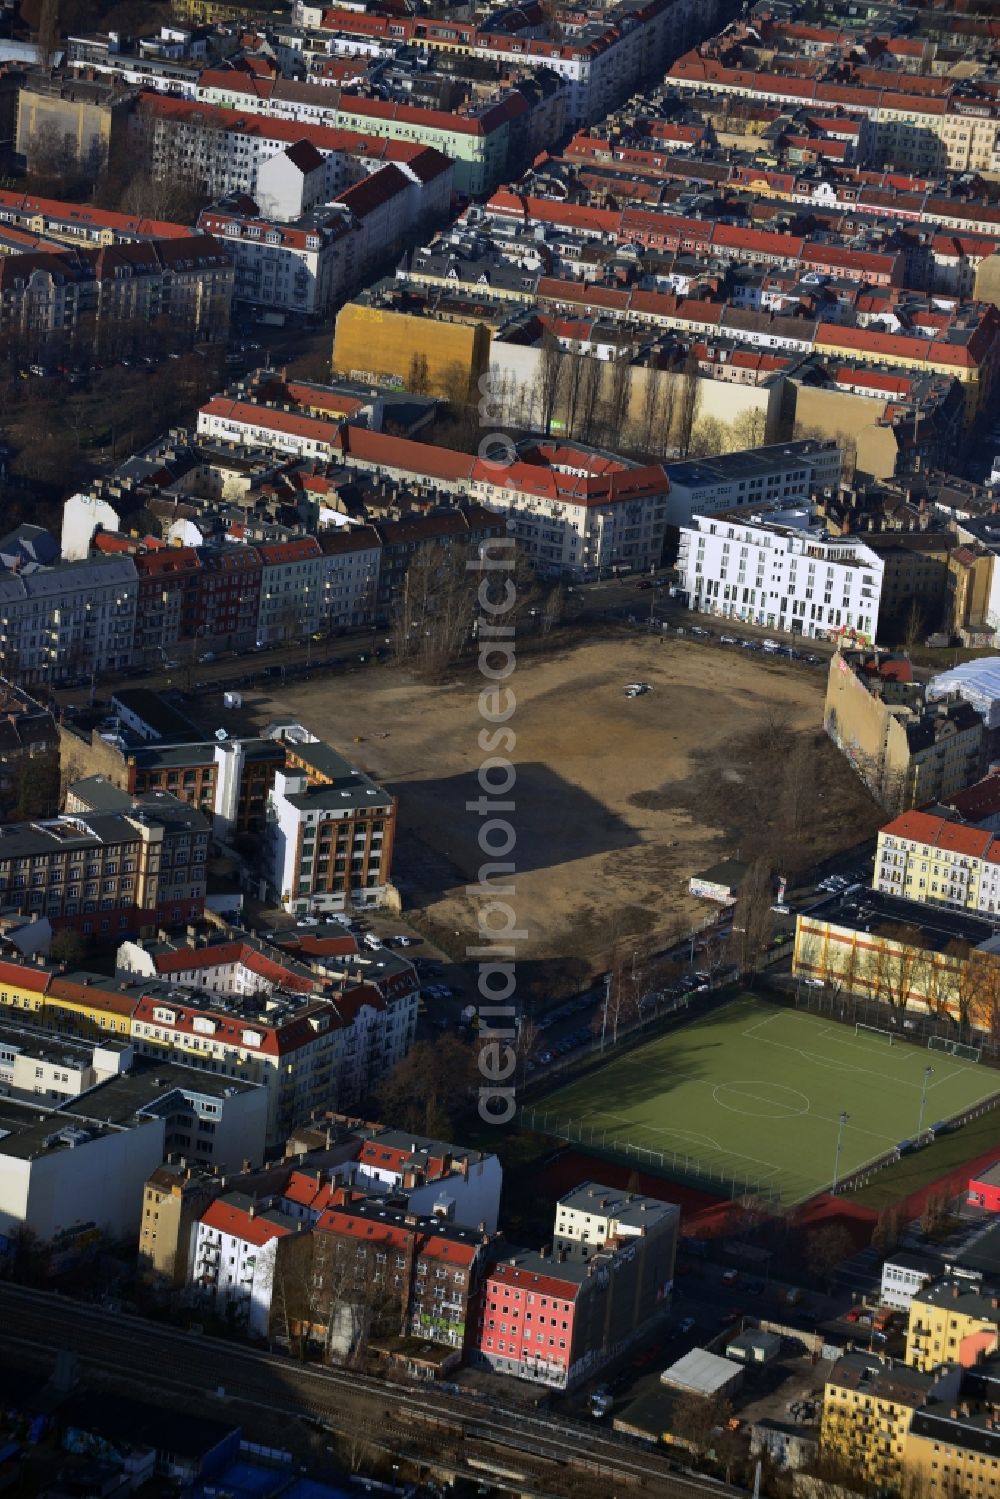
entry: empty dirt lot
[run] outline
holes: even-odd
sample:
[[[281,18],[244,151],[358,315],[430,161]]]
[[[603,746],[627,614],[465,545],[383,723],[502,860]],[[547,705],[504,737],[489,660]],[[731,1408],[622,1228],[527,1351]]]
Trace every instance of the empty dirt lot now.
[[[521,958],[550,961],[575,956],[602,963],[612,927],[646,936],[671,927],[678,917],[705,910],[685,893],[690,873],[736,852],[711,790],[697,781],[709,765],[738,787],[743,771],[727,766],[727,747],[777,708],[793,727],[815,737],[821,722],[825,672],[691,641],[623,636],[521,659],[510,681],[518,703],[510,724],[518,737],[515,751],[516,911],[528,935]],[[470,670],[444,686],[426,685],[389,666],[288,687],[258,707],[266,715],[290,711],[397,793],[401,824],[393,873],[408,910],[418,909],[459,956],[465,936],[475,931],[475,904],[465,892],[483,862],[477,843],[480,818],[465,808],[478,792],[479,677]],[[846,844],[871,808],[850,806],[857,784],[822,737],[809,754],[810,804],[820,813],[807,839],[816,855]],[[649,682],[653,691],[636,699],[625,698],[623,684],[636,678]],[[831,819],[832,802],[840,800],[840,813]]]

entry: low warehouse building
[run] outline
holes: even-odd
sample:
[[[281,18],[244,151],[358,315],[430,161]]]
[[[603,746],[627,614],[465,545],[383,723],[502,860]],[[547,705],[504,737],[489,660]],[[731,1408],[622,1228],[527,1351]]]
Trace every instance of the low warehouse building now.
[[[764,1365],[773,1362],[781,1353],[781,1338],[777,1334],[759,1330],[741,1333],[726,1346],[726,1358],[744,1364]]]
[[[742,1368],[727,1359],[697,1347],[661,1373],[661,1383],[671,1388],[707,1397],[727,1397],[739,1390],[744,1377]]]

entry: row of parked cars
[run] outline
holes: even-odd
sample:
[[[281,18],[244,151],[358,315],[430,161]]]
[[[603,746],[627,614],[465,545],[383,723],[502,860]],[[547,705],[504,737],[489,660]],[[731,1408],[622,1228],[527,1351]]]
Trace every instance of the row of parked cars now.
[[[720,644],[745,650],[801,662],[811,666],[820,666],[824,664],[820,656],[797,649],[787,644],[766,638],[738,637],[732,633],[718,633],[718,640]],[[689,629],[690,635],[716,639],[716,632],[708,627],[694,626]]]
[[[572,1000],[565,1003],[557,1009],[538,1019],[536,1023],[537,1029],[544,1030],[574,1014],[591,1008],[594,1002],[593,997],[589,995],[581,995]]]
[[[537,1067],[550,1065],[559,1058],[579,1049],[594,1039],[594,1034],[589,1026],[585,1026],[550,1044],[527,1061],[526,1065],[529,1072]]]

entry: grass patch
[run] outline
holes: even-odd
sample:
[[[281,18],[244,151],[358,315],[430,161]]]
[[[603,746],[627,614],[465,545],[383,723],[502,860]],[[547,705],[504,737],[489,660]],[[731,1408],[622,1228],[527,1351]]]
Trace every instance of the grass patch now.
[[[988,1112],[952,1133],[940,1137],[920,1152],[901,1158],[899,1162],[880,1171],[870,1184],[848,1195],[859,1204],[877,1210],[889,1206],[992,1150],[1000,1151],[1000,1115],[996,1110]]]

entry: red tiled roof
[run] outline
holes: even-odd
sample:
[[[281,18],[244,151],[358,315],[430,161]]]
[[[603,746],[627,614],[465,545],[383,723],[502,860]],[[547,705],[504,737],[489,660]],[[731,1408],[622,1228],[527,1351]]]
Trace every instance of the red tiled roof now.
[[[266,565],[279,565],[322,557],[322,551],[316,538],[311,536],[283,542],[259,544],[257,549]]]
[[[308,1208],[318,1213],[328,1206],[331,1193],[331,1185],[318,1173],[313,1174],[294,1170],[281,1194],[284,1200]]]
[[[213,397],[200,408],[199,414],[220,418],[237,424],[272,430],[287,435],[313,439],[334,446],[337,440],[338,432],[337,424],[322,419],[259,406],[247,401],[234,400],[224,397]]]
[[[238,941],[212,944],[199,948],[182,947],[172,952],[157,952],[154,957],[157,973],[165,974],[191,972],[240,963],[249,970],[283,988],[305,993],[313,992],[320,987],[319,983],[272,959],[250,944]]]
[[[973,856],[985,856],[993,841],[993,834],[986,830],[981,830],[918,811],[907,811],[883,827],[881,831],[884,835],[910,840],[948,851]]]
[[[292,1231],[290,1227],[278,1224],[256,1211],[251,1217],[250,1212],[220,1198],[214,1201],[202,1216],[201,1222],[211,1228],[259,1247],[266,1245],[274,1239],[290,1235]]]
[[[46,993],[47,998],[60,999],[77,1004],[90,1004],[97,1011],[131,1017],[141,1002],[134,992],[124,994],[110,986],[110,980],[107,988],[103,983],[85,984],[56,975],[51,977]]]
[[[447,1261],[457,1265],[469,1265],[475,1260],[479,1247],[477,1243],[436,1235],[431,1229],[422,1229],[418,1226],[404,1227],[352,1212],[350,1206],[331,1206],[323,1212],[316,1226],[317,1232],[327,1231],[370,1243],[401,1249],[413,1242],[417,1256]]]
[[[944,799],[946,803],[968,821],[974,821],[1000,813],[1000,772],[993,772],[972,785]]]
[[[503,1263],[494,1266],[486,1278],[485,1293],[489,1293],[491,1287],[517,1286],[538,1294],[554,1296],[567,1301],[574,1301],[579,1293],[581,1282],[576,1278],[559,1278],[557,1263],[553,1262],[551,1270],[541,1273],[520,1266]]]
[[[0,985],[5,985],[42,994],[46,992],[52,974],[35,966],[23,965],[0,959]]]

